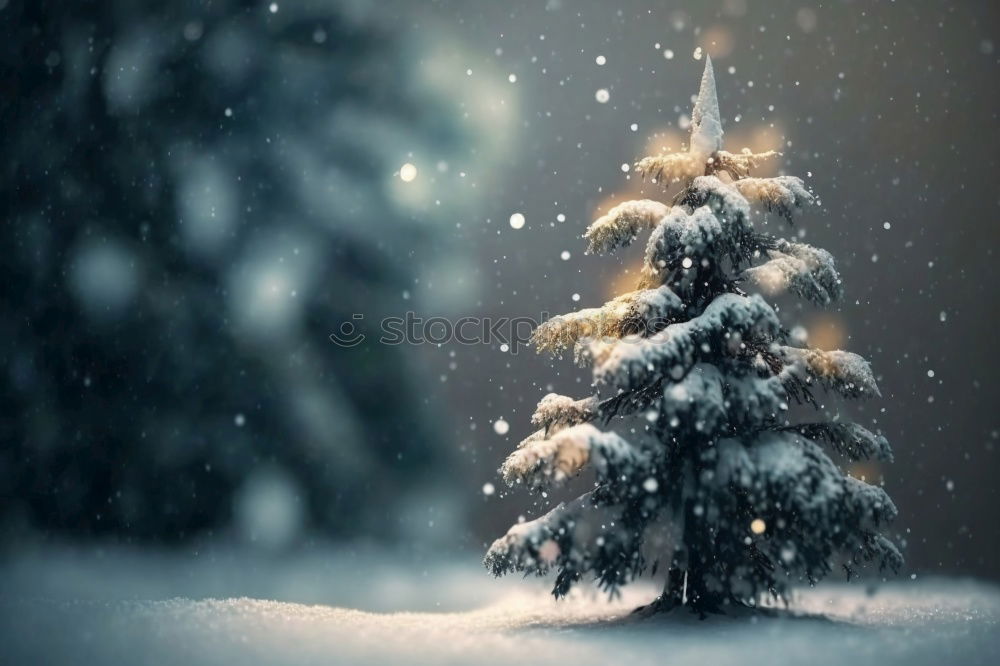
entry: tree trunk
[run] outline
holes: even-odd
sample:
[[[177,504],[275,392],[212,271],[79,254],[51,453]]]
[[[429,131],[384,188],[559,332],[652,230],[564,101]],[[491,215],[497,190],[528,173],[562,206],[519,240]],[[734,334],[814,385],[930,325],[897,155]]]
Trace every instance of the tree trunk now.
[[[668,571],[663,593],[651,603],[638,608],[633,612],[646,616],[669,612],[677,608],[684,607],[704,618],[710,613],[723,613],[725,597],[720,594],[709,592],[697,570],[685,570],[671,567]]]

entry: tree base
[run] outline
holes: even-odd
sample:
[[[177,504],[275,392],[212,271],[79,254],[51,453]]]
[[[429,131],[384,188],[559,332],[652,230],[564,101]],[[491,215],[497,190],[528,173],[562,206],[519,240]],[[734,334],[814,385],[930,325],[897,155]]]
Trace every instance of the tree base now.
[[[670,613],[676,609],[684,608],[704,619],[710,614],[722,615],[726,614],[726,609],[733,607],[720,598],[715,598],[683,601],[672,596],[661,595],[648,604],[638,607],[632,611],[632,615],[643,617],[651,617],[655,615]]]
[[[663,613],[668,613],[678,608],[685,607],[702,619],[706,618],[708,614],[726,614],[726,608],[731,606],[731,601],[724,595],[710,593],[695,581],[689,581],[686,575],[677,570],[671,570],[668,574],[663,593],[649,604],[636,608],[632,614],[647,617]]]

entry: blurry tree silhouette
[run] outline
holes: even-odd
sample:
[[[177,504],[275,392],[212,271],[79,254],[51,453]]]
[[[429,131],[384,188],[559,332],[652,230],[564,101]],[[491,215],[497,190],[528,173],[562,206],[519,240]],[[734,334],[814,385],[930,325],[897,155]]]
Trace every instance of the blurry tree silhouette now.
[[[106,1],[15,3],[5,7],[0,100],[4,258],[0,265],[4,376],[0,490],[7,536],[28,525],[75,535],[116,534],[128,539],[178,540],[227,527],[237,515],[254,538],[286,543],[300,522],[331,536],[356,535],[374,520],[389,537],[401,526],[384,523],[411,491],[430,486],[450,453],[414,391],[418,381],[399,348],[339,348],[326,337],[359,311],[369,324],[396,305],[413,280],[413,253],[440,248],[442,236],[391,190],[403,147],[416,145],[445,158],[468,148],[470,139],[456,123],[458,105],[419,80],[413,46],[349,4],[286,2],[274,13],[263,2]]]

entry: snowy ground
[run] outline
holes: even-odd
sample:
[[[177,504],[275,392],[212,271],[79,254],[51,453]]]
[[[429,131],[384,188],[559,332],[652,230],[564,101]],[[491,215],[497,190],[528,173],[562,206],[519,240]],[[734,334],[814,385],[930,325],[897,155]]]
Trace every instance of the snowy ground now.
[[[873,594],[863,585],[831,585],[802,593],[793,608],[801,617],[720,617],[702,622],[682,614],[639,620],[628,613],[656,593],[652,585],[634,585],[615,603],[587,593],[556,603],[536,581],[493,581],[471,561],[423,565],[418,557],[400,558],[365,550],[257,560],[216,553],[193,558],[121,552],[41,551],[5,561],[0,578],[0,662],[22,664],[433,664],[553,663],[578,665],[622,663],[635,664],[907,664],[994,663],[1000,651],[1000,588],[967,581],[907,581],[882,586]]]

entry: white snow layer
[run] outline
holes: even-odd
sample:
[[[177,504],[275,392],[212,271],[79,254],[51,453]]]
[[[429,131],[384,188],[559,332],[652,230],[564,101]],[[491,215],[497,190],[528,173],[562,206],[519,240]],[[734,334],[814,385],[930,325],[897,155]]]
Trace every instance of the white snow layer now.
[[[630,292],[609,301],[599,308],[589,308],[553,317],[536,328],[531,339],[538,352],[558,353],[584,338],[620,338],[629,333],[658,330],[667,319],[678,317],[685,309],[684,302],[666,286]]]
[[[777,331],[780,324],[774,311],[759,295],[743,296],[732,294],[721,294],[700,315],[687,321],[670,325],[655,335],[641,340],[617,343],[609,350],[592,350],[592,356],[600,362],[595,364],[594,375],[595,383],[600,386],[624,391],[650,385],[658,376],[670,373],[677,378],[683,377],[701,354],[710,353],[712,345],[728,344],[736,339],[737,332],[740,340],[750,340],[762,337],[771,338]]]
[[[589,423],[584,423],[559,431],[549,439],[541,439],[514,450],[503,463],[499,471],[509,486],[520,481],[533,488],[551,483],[560,483],[580,472],[591,460],[595,460],[599,468],[606,468],[609,462],[634,459],[637,454],[630,445],[613,432],[602,432]]]
[[[801,179],[793,176],[780,176],[771,178],[741,178],[732,184],[747,200],[762,204],[768,210],[776,212],[789,219],[805,206],[814,203],[814,197],[805,187]]]
[[[83,600],[66,600],[79,586],[70,585],[59,594],[54,580],[67,581],[65,573],[48,578],[44,568],[53,562],[27,565],[28,575],[39,575],[37,598],[26,598],[23,586],[10,584],[11,564],[5,565],[0,598],[0,662],[14,664],[156,664],[160,665],[227,664],[455,664],[485,666],[492,664],[654,665],[673,664],[827,664],[932,665],[990,663],[1000,649],[1000,589],[968,581],[937,580],[884,584],[874,591],[863,584],[825,586],[801,592],[789,612],[758,616],[722,616],[700,621],[684,612],[644,619],[629,613],[657,593],[650,583],[627,586],[621,599],[608,603],[604,596],[577,590],[564,601],[555,601],[533,578],[515,583],[493,580],[467,563],[411,569],[401,563],[391,573],[405,598],[415,583],[429,600],[440,590],[460,590],[472,611],[371,613],[354,609],[246,598],[209,599],[119,600],[129,594],[107,579],[137,566],[146,573],[162,572],[161,588],[191,591],[191,581],[176,568],[133,563],[126,559],[89,572],[101,595]],[[355,585],[354,578],[378,587],[379,579],[361,558],[356,568],[326,569],[330,584]],[[311,575],[325,573],[312,564]],[[89,573],[85,564],[74,576]]]
[[[626,201],[615,206],[589,226],[583,237],[588,240],[588,252],[594,254],[605,253],[630,244],[641,231],[652,228],[672,210],[664,204],[651,199]]]
[[[539,402],[534,413],[531,418],[532,425],[546,429],[560,425],[575,425],[589,421],[597,415],[598,402],[595,396],[579,399],[553,393],[547,393]]]

